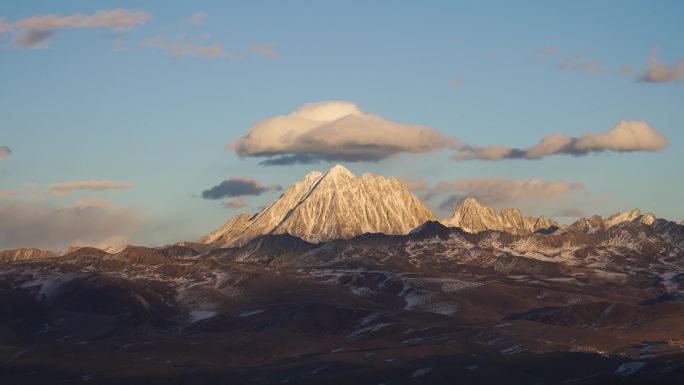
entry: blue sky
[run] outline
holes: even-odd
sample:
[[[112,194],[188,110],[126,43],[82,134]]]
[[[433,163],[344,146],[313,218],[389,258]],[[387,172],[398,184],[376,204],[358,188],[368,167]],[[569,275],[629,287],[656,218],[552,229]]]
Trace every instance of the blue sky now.
[[[378,161],[342,162],[357,174],[365,172],[425,181],[432,189],[440,182],[477,179],[581,182],[582,187],[550,196],[489,198],[496,207],[519,206],[529,215],[552,214],[573,209],[604,215],[637,207],[677,222],[684,217],[681,195],[684,185],[679,168],[684,164],[684,85],[681,78],[642,83],[654,49],[659,63],[674,69],[684,55],[684,3],[679,1],[477,2],[434,1],[428,2],[178,2],[156,1],[40,2],[25,1],[0,4],[6,32],[0,38],[0,144],[12,150],[0,163],[0,207],[14,206],[11,212],[22,220],[30,207],[61,208],[74,206],[83,196],[110,199],[104,210],[127,210],[125,215],[135,215],[135,231],[120,229],[136,243],[155,244],[197,238],[241,211],[253,212],[279,195],[273,188],[259,195],[237,197],[246,207],[231,210],[221,205],[230,199],[203,200],[200,193],[231,177],[251,177],[264,186],[288,186],[313,169],[325,170],[337,162],[275,166],[260,166],[261,157],[240,157],[223,147],[241,138],[257,121],[291,113],[305,104],[330,100],[352,101],[363,111],[393,122],[422,125],[472,146],[531,147],[547,134],[560,133],[573,137],[609,131],[622,120],[644,121],[667,139],[668,145],[656,151],[599,151],[580,156],[554,155],[535,160],[521,159],[456,161],[448,148],[417,154],[405,151]],[[42,15],[89,15],[112,9],[144,12],[144,20],[126,28],[106,26],[48,27],[49,38],[28,44],[25,30],[12,23]],[[122,189],[76,190],[66,196],[55,196],[49,185],[93,179],[129,183]],[[440,199],[428,202],[439,214]],[[214,51],[197,51],[197,47],[213,47]]]

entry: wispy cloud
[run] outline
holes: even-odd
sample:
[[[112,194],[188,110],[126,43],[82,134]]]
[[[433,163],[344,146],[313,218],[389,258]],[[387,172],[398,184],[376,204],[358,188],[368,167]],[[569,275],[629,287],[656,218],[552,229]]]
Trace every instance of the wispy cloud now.
[[[576,53],[562,60],[559,65],[559,68],[567,70],[576,70],[589,72],[594,73],[599,73],[603,72],[603,64],[601,61],[589,59],[586,58],[585,54],[581,53]]]
[[[63,16],[51,14],[37,15],[7,23],[0,19],[0,35],[10,31],[15,34],[13,41],[16,46],[23,48],[38,48],[46,46],[46,41],[61,29],[91,29],[100,28],[118,30],[125,30],[132,29],[145,23],[149,17],[144,11],[124,9],[99,10],[91,15],[75,14]]]
[[[408,189],[415,192],[420,192],[430,190],[430,184],[425,180],[420,179],[404,178],[399,178],[400,182]]]
[[[448,137],[429,127],[399,123],[386,120],[379,116],[365,114],[354,103],[345,101],[327,101],[307,104],[290,114],[273,117],[259,122],[250,128],[243,137],[225,147],[227,151],[235,151],[240,157],[265,157],[264,165],[280,165],[298,163],[311,163],[323,160],[332,161],[378,161],[403,152],[414,153],[423,153],[456,146],[456,139]]]
[[[553,181],[548,181],[540,179],[496,179],[492,178],[486,179],[477,179],[462,179],[452,182],[444,181],[437,184],[435,188],[435,192],[446,193],[455,193],[459,196],[466,197],[474,197],[488,204],[496,205],[501,204],[506,204],[523,200],[538,200],[547,199],[567,194],[573,192],[582,190],[586,187],[581,182]]]
[[[456,89],[460,88],[463,82],[463,76],[459,75],[459,76],[454,77],[450,82],[451,87],[455,89]]]
[[[53,250],[62,250],[72,244],[89,245],[98,245],[113,239],[128,239],[144,222],[143,218],[134,210],[112,207],[74,206],[68,207],[51,205],[40,201],[34,201],[26,202],[19,201],[0,205],[0,218],[12,218],[12,221],[4,220],[0,221],[0,249],[7,249],[21,247],[36,247]]]
[[[550,56],[555,54],[559,52],[559,48],[555,46],[548,45],[543,47],[542,47],[535,50],[535,61],[538,63],[544,63]]]
[[[238,198],[234,199],[224,202],[221,204],[224,208],[229,209],[238,209],[243,208],[247,206],[246,202],[242,199]]]
[[[533,203],[537,206],[541,203],[557,203],[567,198],[574,193],[586,191],[584,184],[580,182],[572,182],[560,180],[543,180],[538,178],[526,179],[475,178],[466,178],[453,181],[441,181],[433,185],[422,179],[399,179],[403,184],[414,193],[420,194],[425,201],[437,201],[436,207],[445,212],[451,212],[466,198],[473,197],[488,205],[500,206],[507,205],[516,207],[522,204]]]
[[[249,47],[249,51],[253,54],[263,58],[273,60],[278,59],[279,55],[277,51],[277,45],[270,43],[261,43],[257,44],[254,44]]]
[[[0,16],[0,37],[1,39],[4,35],[6,33],[12,30],[12,25],[6,22],[4,18]]]
[[[17,196],[18,192],[19,191],[9,190],[0,190],[0,199],[5,198],[12,198]]]
[[[204,23],[208,16],[206,13],[202,12],[197,12],[192,15],[185,20],[186,24],[194,25],[196,26],[200,25]]]
[[[684,56],[680,58],[677,62],[670,66],[660,63],[657,56],[657,52],[653,50],[649,59],[647,71],[638,79],[643,82],[660,83],[665,83],[674,82],[684,78]]]
[[[74,205],[75,208],[109,208],[114,207],[110,199],[103,197],[84,196],[77,201]]]
[[[20,34],[19,34],[13,39],[13,43],[17,46],[24,48],[43,48],[47,47],[47,40],[57,32],[54,30],[29,30],[25,32]]]
[[[227,197],[252,196],[257,196],[267,192],[282,190],[282,187],[278,185],[273,185],[267,186],[263,185],[254,179],[249,177],[240,177],[234,176],[209,189],[203,191],[201,195],[205,199],[211,199],[213,200]]]
[[[585,212],[579,209],[562,209],[564,210],[560,210],[552,215],[552,216],[557,217],[572,217],[576,218],[579,217],[583,217],[586,215]]]
[[[145,40],[143,45],[147,47],[153,47],[161,49],[169,53],[172,57],[179,58],[189,56],[213,58],[229,57],[234,56],[227,53],[219,43],[205,44],[199,44],[191,42],[184,42],[165,40],[166,39],[156,37]]]
[[[53,192],[55,196],[62,197],[67,195],[74,190],[89,190],[94,191],[113,190],[126,189],[132,186],[130,182],[118,182],[107,180],[86,180],[84,181],[77,181],[54,184],[50,185],[49,189]]]
[[[632,67],[628,65],[624,65],[619,71],[619,75],[626,77],[631,77],[633,73]]]
[[[664,136],[644,122],[638,121],[622,121],[609,131],[602,133],[589,133],[578,137],[574,137],[562,134],[552,134],[544,137],[534,146],[523,149],[497,145],[493,146],[480,147],[467,145],[462,145],[451,158],[457,160],[472,160],[539,159],[550,155],[565,154],[577,156],[606,151],[624,152],[645,151],[657,151],[667,146],[668,142]]]
[[[5,145],[1,146],[0,147],[0,160],[7,158],[12,152],[12,151],[9,146]]]

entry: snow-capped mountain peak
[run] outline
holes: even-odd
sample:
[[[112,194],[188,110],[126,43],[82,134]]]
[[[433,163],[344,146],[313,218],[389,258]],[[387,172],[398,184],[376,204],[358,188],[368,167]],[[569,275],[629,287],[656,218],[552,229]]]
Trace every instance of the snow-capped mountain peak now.
[[[360,179],[342,165],[337,165],[324,173],[312,172],[291,186],[274,202],[254,216],[242,215],[229,220],[223,227],[202,238],[200,242],[223,246],[231,246],[242,245],[261,235],[289,233],[310,242],[317,242],[335,239],[344,239],[365,233],[378,232],[388,234],[405,234],[427,221],[435,218],[429,208],[413,195],[395,178],[387,178],[365,173]]]
[[[452,217],[441,220],[444,225],[454,227],[458,227],[467,232],[474,233],[490,230],[495,230],[507,232],[520,235],[559,226],[555,221],[545,219],[542,215],[540,218],[530,217],[523,217],[522,213],[518,209],[510,208],[504,208],[499,213],[493,208],[482,204],[474,198],[468,196],[456,209]]]

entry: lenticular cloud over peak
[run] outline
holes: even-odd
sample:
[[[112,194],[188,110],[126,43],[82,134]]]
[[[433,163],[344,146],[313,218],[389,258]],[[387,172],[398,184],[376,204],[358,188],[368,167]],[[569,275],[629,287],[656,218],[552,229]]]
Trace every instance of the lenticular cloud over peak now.
[[[327,122],[342,118],[349,115],[363,115],[363,113],[355,103],[347,101],[325,101],[327,102],[308,103],[299,108],[290,115],[294,116],[317,121]]]
[[[326,101],[306,104],[287,115],[282,115],[260,121],[250,128],[248,134],[225,147],[229,151],[235,151],[240,157],[267,157],[261,164],[268,165],[277,165],[299,163],[315,163],[322,160],[333,161],[378,161],[403,152],[414,153],[422,153],[455,146],[458,140],[448,137],[433,129],[425,126],[405,124],[387,120],[380,116],[365,114],[354,102],[344,101]]]

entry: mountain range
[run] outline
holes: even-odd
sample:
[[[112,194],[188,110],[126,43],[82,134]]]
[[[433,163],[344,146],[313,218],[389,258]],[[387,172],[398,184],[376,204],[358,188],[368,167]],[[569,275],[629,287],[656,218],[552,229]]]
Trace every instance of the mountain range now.
[[[595,215],[565,226],[543,217],[526,217],[517,209],[496,210],[468,197],[449,218],[439,219],[396,179],[366,174],[358,178],[340,165],[324,173],[313,172],[283,192],[277,200],[256,214],[240,214],[197,242],[184,241],[160,247],[126,246],[114,248],[73,247],[59,254],[28,248],[0,252],[0,383],[165,384],[171,382],[191,384],[348,384],[452,384],[455,380],[479,384],[676,384],[684,382],[684,226],[635,209],[605,218]]]
[[[337,165],[324,173],[313,171],[287,189],[276,201],[255,214],[240,214],[230,219],[221,227],[200,239],[198,243],[218,247],[242,246],[261,235],[288,233],[309,242],[317,243],[337,239],[347,239],[366,233],[380,233],[392,235],[405,234],[427,221],[436,220],[448,227],[457,227],[468,233],[476,233],[488,230],[499,231],[520,235],[541,232],[548,234],[561,234],[569,232],[596,233],[623,222],[635,220],[650,225],[657,219],[653,213],[642,214],[639,209],[612,215],[605,220],[599,216],[584,217],[567,227],[543,216],[537,217],[524,216],[519,209],[506,208],[497,213],[494,208],[483,205],[474,198],[466,198],[455,210],[452,217],[437,219],[430,209],[395,178],[386,178],[365,173],[360,179],[343,166]]]

